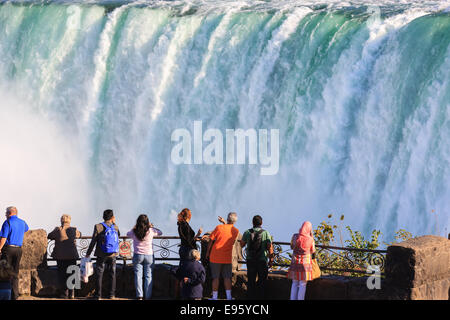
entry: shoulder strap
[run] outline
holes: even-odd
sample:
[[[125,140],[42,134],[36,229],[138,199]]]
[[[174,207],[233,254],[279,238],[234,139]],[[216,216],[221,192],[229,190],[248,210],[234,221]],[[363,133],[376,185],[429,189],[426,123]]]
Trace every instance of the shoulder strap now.
[[[104,222],[100,223],[104,226],[105,230],[105,231],[113,227],[114,225],[109,226]]]

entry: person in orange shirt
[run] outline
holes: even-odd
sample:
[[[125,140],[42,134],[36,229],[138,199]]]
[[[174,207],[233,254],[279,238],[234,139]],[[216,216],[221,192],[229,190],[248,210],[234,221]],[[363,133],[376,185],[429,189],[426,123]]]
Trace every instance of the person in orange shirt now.
[[[213,293],[212,300],[217,300],[220,274],[223,276],[227,299],[231,301],[231,289],[232,285],[231,281],[232,275],[232,253],[234,244],[239,233],[238,229],[234,227],[234,224],[237,220],[237,214],[234,212],[230,212],[227,217],[227,224],[218,225],[210,235],[210,241],[208,245],[206,256],[210,263],[212,282],[212,287]],[[219,217],[219,221],[224,222],[223,218]]]

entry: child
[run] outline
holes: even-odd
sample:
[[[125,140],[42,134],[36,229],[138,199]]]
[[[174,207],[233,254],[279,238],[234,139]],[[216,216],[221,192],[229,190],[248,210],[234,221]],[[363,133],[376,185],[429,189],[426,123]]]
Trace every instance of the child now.
[[[190,260],[183,264],[177,271],[177,277],[181,282],[182,287],[181,291],[181,295],[184,300],[201,300],[203,296],[203,284],[206,279],[206,273],[204,268],[200,261],[200,252],[194,249],[189,252]]]

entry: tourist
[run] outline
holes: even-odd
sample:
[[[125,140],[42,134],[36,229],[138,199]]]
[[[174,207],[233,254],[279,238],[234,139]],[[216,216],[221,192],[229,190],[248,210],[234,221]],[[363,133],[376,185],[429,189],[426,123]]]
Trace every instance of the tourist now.
[[[11,206],[6,209],[6,220],[3,224],[0,233],[0,242],[1,260],[7,260],[12,267],[14,272],[11,280],[12,290],[11,300],[15,300],[19,297],[18,278],[20,262],[22,255],[22,247],[24,235],[29,229],[27,223],[18,217],[18,212],[17,208]]]
[[[309,221],[305,221],[297,234],[294,234],[291,240],[291,248],[293,249],[293,253],[290,266],[287,275],[289,279],[292,279],[291,293],[290,300],[304,300],[306,291],[307,281],[312,281],[312,260],[311,256],[315,251],[315,244],[312,231],[312,225]]]
[[[141,214],[138,218],[136,224],[133,229],[128,232],[127,236],[133,240],[133,246],[134,250],[133,259],[134,274],[136,294],[136,298],[139,300],[150,300],[152,293],[153,279],[152,274],[154,266],[153,244],[152,246],[153,237],[162,235],[162,232],[150,223],[147,215]]]
[[[14,273],[14,271],[12,267],[8,262],[7,260],[0,260],[0,300],[10,300],[11,298],[11,284],[10,282]]]
[[[183,300],[200,300],[203,296],[203,284],[206,279],[206,272],[203,266],[200,261],[200,252],[194,249],[189,252],[190,260],[184,263],[177,271],[177,277],[182,284],[182,288],[181,293]]]
[[[61,216],[61,226],[57,227],[51,232],[48,235],[48,239],[55,240],[55,245],[51,256],[57,261],[57,266],[59,274],[59,278],[63,291],[61,297],[73,299],[74,297],[74,289],[68,289],[67,280],[69,276],[67,272],[68,267],[73,265],[76,266],[79,256],[75,239],[81,237],[81,233],[74,227],[70,227],[71,220],[71,216],[65,214]]]
[[[109,209],[104,211],[103,215],[104,223],[95,224],[91,242],[87,251],[86,257],[89,258],[92,251],[95,245],[96,266],[95,269],[97,278],[94,298],[101,299],[102,295],[102,283],[104,271],[106,270],[109,276],[109,294],[108,298],[113,299],[115,298],[116,281],[116,257],[118,256],[119,248],[119,238],[120,234],[119,229],[115,223],[114,211]]]
[[[248,286],[248,299],[263,299],[264,295],[265,283],[268,276],[268,269],[272,265],[274,256],[273,251],[272,238],[268,231],[262,229],[262,216],[256,215],[252,218],[253,228],[246,230],[244,233],[240,243],[242,247],[246,246],[246,257]],[[259,280],[256,282],[256,277]]]
[[[179,256],[180,260],[179,264],[179,268],[185,263],[190,260],[189,256],[189,252],[194,249],[197,249],[197,245],[196,241],[201,239],[198,239],[203,231],[200,227],[196,235],[189,223],[192,217],[192,214],[189,208],[184,208],[178,215],[177,219],[178,231],[179,236],[181,241],[179,251]],[[175,297],[178,298],[179,294],[179,290],[181,283],[177,282],[175,288]]]
[[[192,249],[197,249],[197,245],[196,241],[201,239],[198,239],[203,231],[200,227],[196,235],[189,223],[192,217],[191,211],[187,207],[178,214],[177,223],[178,227],[178,231],[181,242],[179,250],[180,262],[180,267],[181,264],[190,260],[189,254]]]
[[[219,279],[221,275],[224,280],[224,285],[227,299],[232,300],[231,292],[232,264],[232,253],[234,244],[239,233],[238,229],[234,227],[234,224],[237,220],[237,214],[233,212],[228,214],[227,223],[216,226],[213,232],[211,233],[206,255],[210,262],[211,275],[212,279],[212,300],[217,300],[218,296]],[[219,221],[224,222],[219,218]]]

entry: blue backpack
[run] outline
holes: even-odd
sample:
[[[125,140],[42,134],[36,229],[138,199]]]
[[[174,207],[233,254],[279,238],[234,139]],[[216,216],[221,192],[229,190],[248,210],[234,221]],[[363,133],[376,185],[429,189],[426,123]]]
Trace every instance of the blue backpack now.
[[[101,248],[103,252],[108,253],[118,253],[119,251],[119,239],[118,234],[115,228],[115,225],[113,224],[109,227],[106,223],[102,223],[102,224],[105,228],[104,236],[102,241],[101,244]]]

